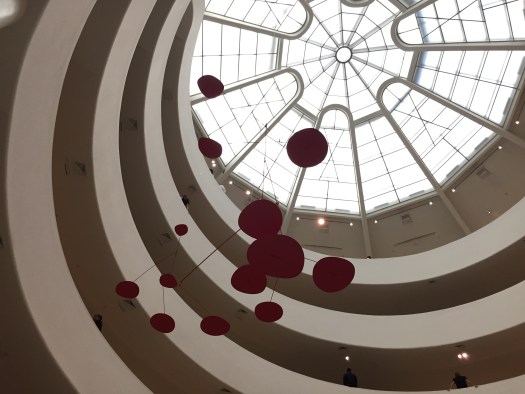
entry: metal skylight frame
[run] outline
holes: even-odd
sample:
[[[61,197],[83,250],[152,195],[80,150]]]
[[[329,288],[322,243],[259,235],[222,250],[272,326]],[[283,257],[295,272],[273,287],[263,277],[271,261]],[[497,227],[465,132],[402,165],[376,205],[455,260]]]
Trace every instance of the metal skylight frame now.
[[[409,84],[416,91],[422,88],[410,82],[413,77],[419,63],[419,56],[421,51],[436,50],[442,50],[447,51],[456,50],[463,50],[467,51],[476,50],[509,50],[508,44],[515,50],[516,43],[493,42],[476,45],[469,43],[427,44],[417,45],[409,47],[409,51],[413,51],[413,55],[407,75],[407,80],[397,77],[393,79],[404,84]],[[296,209],[295,204],[304,175],[305,169],[299,169],[297,178],[294,185],[288,205],[283,226],[283,230],[288,227],[291,216]],[[470,230],[447,198],[444,193],[444,185],[440,186],[430,173],[429,181],[434,182],[436,192],[442,199],[444,204],[465,232],[469,234]],[[525,142],[504,129],[510,120],[508,116],[503,127],[497,126],[479,116],[468,111],[466,111],[472,118],[477,123],[485,125],[485,121],[491,124],[491,128],[496,126],[497,134],[502,135],[506,138],[519,145],[524,147]],[[457,112],[462,113],[465,109],[430,91],[424,89],[425,93],[434,100],[449,108]],[[286,39],[273,33],[272,36],[277,37],[277,49],[275,69],[282,71],[287,71],[282,65],[283,47]],[[389,112],[383,107],[381,98],[378,101],[379,109],[357,120],[359,123],[368,121],[378,116],[384,115],[388,118]],[[426,5],[434,3],[437,0],[423,0],[422,2],[399,14],[395,17],[394,22],[398,21],[405,16],[425,7]],[[296,101],[294,108],[313,120],[319,122],[321,116],[306,108]],[[227,21],[230,25],[264,34],[267,34],[258,28],[239,21]],[[520,83],[512,103],[509,107],[508,115],[512,113],[517,100],[516,99],[523,86],[523,78]],[[220,174],[217,180],[220,183],[224,182],[234,169],[228,167],[226,173]],[[365,209],[361,207],[361,219],[366,223],[366,217],[375,216],[377,212],[367,214]],[[385,81],[377,91],[377,97],[380,98],[388,81]],[[258,140],[251,144],[252,148],[258,143],[264,140],[265,134],[260,132]],[[362,184],[358,180],[358,186],[360,190],[360,195],[359,202],[364,205],[364,201],[362,193]],[[404,6],[398,1],[392,1],[393,5],[400,10],[405,10]],[[393,204],[384,209],[394,209],[408,202],[404,202],[400,204]],[[419,166],[422,162],[416,153],[414,158]],[[246,155],[242,157],[237,157],[237,163],[232,167],[235,168],[238,164]],[[409,152],[413,155],[416,152],[411,152],[410,144],[406,144]],[[383,70],[390,78],[394,75]],[[360,168],[358,163],[355,167],[357,172]],[[365,240],[368,237],[366,230]],[[354,153],[354,158],[359,157]],[[465,168],[469,168],[468,163]],[[349,215],[349,217],[354,217],[354,215]],[[400,48],[405,47],[401,44]],[[393,31],[393,25],[390,31]],[[395,37],[391,39],[395,41]],[[466,171],[464,169],[459,172]]]

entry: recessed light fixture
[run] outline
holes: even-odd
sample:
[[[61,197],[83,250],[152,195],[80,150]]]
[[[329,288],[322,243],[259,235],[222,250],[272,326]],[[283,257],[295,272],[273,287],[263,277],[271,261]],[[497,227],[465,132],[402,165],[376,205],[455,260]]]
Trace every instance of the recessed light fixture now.
[[[212,163],[212,167],[216,167],[216,164],[214,163]]]
[[[347,354],[347,356],[345,356],[345,360],[348,361],[350,360],[350,358]]]
[[[464,359],[468,359],[469,357],[469,355],[465,352],[464,352],[460,355],[462,355]]]
[[[378,222],[378,220],[374,220],[374,223],[377,224]]]
[[[520,121],[518,120],[514,123],[516,124],[520,124]]]
[[[246,192],[246,195],[250,195],[251,193],[251,191],[250,190],[246,190],[245,194]]]
[[[461,359],[463,358],[462,354],[458,354],[457,356],[460,360]]]
[[[501,144],[499,147],[498,145],[498,149],[501,150],[502,148]]]
[[[433,202],[431,201],[430,200],[429,205],[433,205]]]
[[[451,188],[453,189],[451,190],[453,193],[457,191],[456,190],[455,188]]]
[[[491,211],[490,210],[486,210],[487,214],[491,214]]]
[[[319,218],[318,220],[318,224],[320,225],[324,225],[325,223],[325,219],[323,218]]]
[[[215,160],[212,160],[211,163],[214,164],[215,164]]]
[[[349,225],[352,226],[354,225],[353,222],[350,222]]]
[[[229,183],[231,185],[234,183],[230,180]]]
[[[296,217],[296,220],[299,221],[300,219],[300,217]]]

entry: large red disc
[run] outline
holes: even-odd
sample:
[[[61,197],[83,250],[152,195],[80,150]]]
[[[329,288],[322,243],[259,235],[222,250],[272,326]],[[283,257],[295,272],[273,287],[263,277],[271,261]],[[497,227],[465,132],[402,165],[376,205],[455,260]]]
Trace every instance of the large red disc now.
[[[176,233],[178,236],[182,236],[186,234],[188,232],[188,228],[187,225],[183,224],[177,224],[174,229]]]
[[[160,276],[159,281],[162,286],[169,288],[174,288],[177,286],[177,282],[175,277],[171,274],[167,273]]]
[[[175,327],[175,323],[174,319],[170,316],[164,313],[157,313],[150,318],[150,323],[153,328],[160,332],[164,333],[168,333],[173,331]]]
[[[249,264],[240,267],[235,271],[231,278],[231,283],[234,288],[239,291],[243,293],[250,294],[257,294],[262,292],[266,287],[267,282],[266,277],[262,272],[258,270],[256,266]]]
[[[243,209],[239,216],[238,221],[239,227],[247,234],[254,238],[259,238],[263,236],[277,234],[282,224],[282,215],[281,211],[275,203],[267,200],[258,200],[251,203]]]
[[[230,325],[227,321],[222,318],[218,316],[206,316],[201,322],[200,326],[202,331],[207,334],[213,336],[218,336],[226,334],[230,329]]]
[[[198,79],[197,83],[200,90],[203,95],[208,98],[213,98],[217,97],[222,94],[224,90],[224,86],[222,82],[214,76],[210,75],[204,75]]]
[[[198,139],[198,145],[199,149],[204,156],[213,159],[220,157],[222,153],[222,148],[221,144],[210,138],[202,137]]]
[[[115,290],[118,295],[124,298],[131,299],[135,298],[138,296],[139,292],[139,287],[135,282],[127,281],[121,281],[116,285]]]
[[[336,292],[341,290],[348,286],[353,280],[355,273],[355,268],[353,264],[347,260],[337,257],[326,257],[317,262],[314,267],[312,276],[314,282],[318,288],[326,292]]]
[[[278,304],[274,302],[262,302],[257,305],[255,309],[255,313],[258,319],[264,322],[274,322],[278,320],[282,317],[283,313],[282,307]]]
[[[298,276],[302,271],[304,264],[304,253],[300,244],[292,238],[284,235],[270,235],[255,240],[249,247],[247,253],[247,258],[250,264],[254,265],[262,272],[269,276],[280,278],[292,278]]]
[[[316,129],[311,128],[307,128],[294,133],[287,143],[287,152],[290,159],[293,163],[300,167],[312,167],[322,162],[326,156],[328,151],[328,144],[323,134]]]

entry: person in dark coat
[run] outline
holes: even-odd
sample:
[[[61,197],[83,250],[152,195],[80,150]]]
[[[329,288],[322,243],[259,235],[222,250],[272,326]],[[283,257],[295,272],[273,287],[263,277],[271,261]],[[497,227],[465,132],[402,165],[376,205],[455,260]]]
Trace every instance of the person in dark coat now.
[[[347,368],[347,372],[344,374],[343,379],[343,383],[345,386],[352,387],[358,387],[358,383],[357,376],[352,372],[351,368]]]
[[[466,388],[473,385],[471,381],[465,376],[461,375],[459,372],[455,372],[455,375],[453,379],[451,384],[450,389],[457,388],[457,389]]]
[[[93,319],[95,323],[99,330],[100,332],[102,329],[102,324],[103,326],[102,320],[102,316],[98,314],[95,314],[93,317]]]
[[[183,195],[181,199],[184,205],[187,209],[189,209],[190,201],[190,199],[186,196],[188,195]]]

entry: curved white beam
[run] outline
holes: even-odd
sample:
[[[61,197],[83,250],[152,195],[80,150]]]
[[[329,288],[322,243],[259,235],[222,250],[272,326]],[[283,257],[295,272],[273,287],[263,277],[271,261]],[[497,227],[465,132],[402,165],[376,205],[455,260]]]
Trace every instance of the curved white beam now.
[[[238,152],[226,166],[222,174],[217,177],[217,182],[220,184],[224,183],[228,177],[233,171],[249,154],[280,121],[293,106],[301,99],[304,89],[304,82],[299,72],[290,68],[286,68],[266,73],[264,78],[259,77],[243,81],[236,83],[234,88],[225,89],[225,93],[241,88],[268,78],[274,77],[286,73],[292,74],[296,81],[297,85],[297,89],[295,94],[291,100],[272,118],[270,122],[257,133],[245,146],[242,150]]]
[[[306,0],[297,0],[303,7],[306,14],[306,18],[302,26],[295,32],[289,33],[283,32],[247,22],[237,19],[209,12],[204,12],[204,20],[206,20],[238,28],[272,36],[279,38],[290,39],[290,40],[299,38],[308,30],[314,18],[313,11]],[[371,2],[372,0],[366,0]]]
[[[420,50],[437,51],[466,51],[495,50],[525,50],[525,41],[502,41],[480,42],[445,43],[411,44],[404,42],[399,35],[398,28],[401,21],[439,0],[424,0],[396,16],[391,27],[391,37],[393,42],[401,49],[408,51]]]
[[[505,139],[525,149],[525,140],[511,133],[500,126],[468,110],[461,106],[450,101],[435,93],[412,82],[410,82],[399,77],[394,77],[384,82],[378,89],[378,97],[382,97],[382,95],[387,86],[394,83],[400,83],[435,101],[444,106],[449,108],[488,129]]]
[[[384,92],[388,86],[399,81],[406,81],[398,77],[397,77],[384,81],[378,89],[377,96],[377,102],[384,115],[387,119],[406,148],[427,178],[437,193],[444,204],[458,224],[466,234],[470,234],[471,230],[466,223],[447,196],[439,183],[426,165],[394,119],[390,111],[388,110],[383,102],[383,96]],[[411,82],[410,85],[414,85]]]

